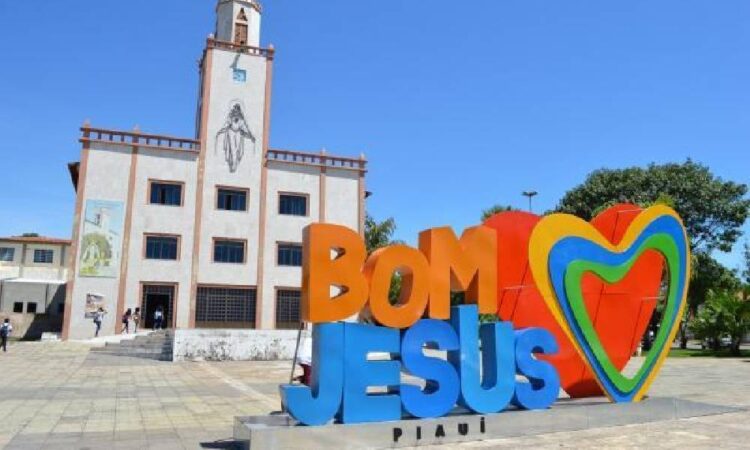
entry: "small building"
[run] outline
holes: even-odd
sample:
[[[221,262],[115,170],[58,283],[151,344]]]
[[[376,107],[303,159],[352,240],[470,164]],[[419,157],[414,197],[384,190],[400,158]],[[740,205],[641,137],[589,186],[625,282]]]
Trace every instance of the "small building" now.
[[[274,48],[260,48],[261,5],[256,1],[218,0],[216,31],[208,39],[199,64],[200,80],[195,137],[179,137],[93,127],[87,123],[81,130],[81,161],[68,165],[77,192],[63,338],[85,338],[93,335],[92,313],[101,306],[108,312],[101,331],[105,334],[119,333],[120,318],[127,309],[140,308],[148,328],[158,307],[164,312],[169,328],[297,328],[299,320],[303,227],[313,222],[337,223],[364,232],[365,156],[341,157],[322,151],[302,151],[272,148],[269,143]]]
[[[71,244],[69,240],[29,235],[0,238],[0,318],[9,317],[15,329],[14,335],[29,338],[36,338],[46,331],[60,331],[64,309],[65,285],[68,274],[66,262]]]

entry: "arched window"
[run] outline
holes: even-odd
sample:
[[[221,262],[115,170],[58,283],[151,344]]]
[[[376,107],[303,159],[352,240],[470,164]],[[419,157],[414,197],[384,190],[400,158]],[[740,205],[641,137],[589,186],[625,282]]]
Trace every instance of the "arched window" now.
[[[234,37],[234,43],[241,45],[247,45],[248,37],[248,32],[247,17],[245,13],[244,8],[241,8],[236,20],[235,24]]]

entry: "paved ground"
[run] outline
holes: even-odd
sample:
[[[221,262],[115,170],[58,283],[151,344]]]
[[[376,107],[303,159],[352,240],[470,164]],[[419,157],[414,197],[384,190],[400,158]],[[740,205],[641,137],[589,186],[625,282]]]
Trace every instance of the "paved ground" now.
[[[0,354],[0,447],[20,449],[53,448],[105,449],[135,448],[184,449],[207,448],[226,448],[232,436],[233,416],[265,414],[278,409],[277,384],[289,377],[289,362],[236,362],[214,363],[198,362],[170,363],[92,353],[86,345],[69,343],[23,343],[13,343],[8,354]],[[750,442],[750,411],[730,414],[642,425],[607,428],[468,444],[467,447],[666,447],[671,448],[748,447]],[[655,396],[674,396],[699,401],[750,408],[750,359],[676,358],[669,359],[651,392]]]

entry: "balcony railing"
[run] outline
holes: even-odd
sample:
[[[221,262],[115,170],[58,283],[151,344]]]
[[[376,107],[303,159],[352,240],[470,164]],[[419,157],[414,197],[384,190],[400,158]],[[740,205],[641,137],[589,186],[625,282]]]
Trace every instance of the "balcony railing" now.
[[[207,43],[207,47],[239,52],[242,53],[269,58],[273,57],[275,51],[273,47],[267,48],[263,48],[252,46],[237,44],[232,42],[220,40],[213,38],[208,38]]]
[[[364,156],[357,158],[352,158],[333,156],[327,154],[323,152],[319,153],[306,152],[276,149],[268,149],[266,156],[267,162],[279,162],[303,165],[347,170],[366,171],[366,166],[367,162]]]
[[[179,150],[193,152],[200,152],[200,142],[199,140],[162,135],[148,134],[137,131],[121,131],[84,126],[81,129],[82,134],[81,141],[95,142],[127,145],[160,149]]]

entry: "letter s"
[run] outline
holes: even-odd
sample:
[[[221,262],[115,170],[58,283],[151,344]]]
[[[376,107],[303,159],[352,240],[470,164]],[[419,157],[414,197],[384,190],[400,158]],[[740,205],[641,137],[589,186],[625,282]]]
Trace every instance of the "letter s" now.
[[[557,353],[558,345],[553,335],[544,328],[525,328],[515,332],[515,353],[517,373],[527,378],[530,382],[517,382],[514,396],[512,401],[514,405],[526,409],[545,409],[555,402],[559,394],[560,384],[559,376],[555,368],[548,362],[533,358],[532,353],[551,354]]]

